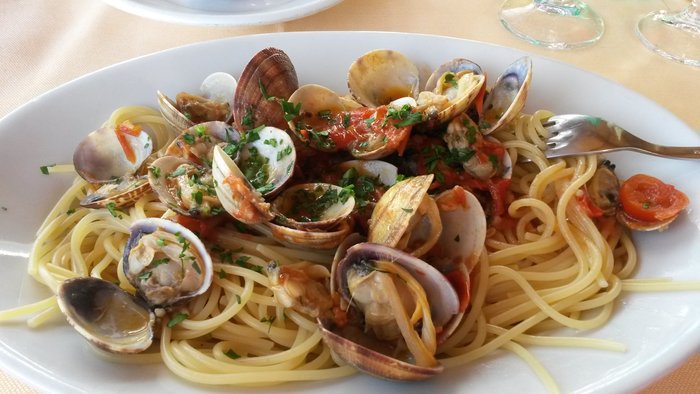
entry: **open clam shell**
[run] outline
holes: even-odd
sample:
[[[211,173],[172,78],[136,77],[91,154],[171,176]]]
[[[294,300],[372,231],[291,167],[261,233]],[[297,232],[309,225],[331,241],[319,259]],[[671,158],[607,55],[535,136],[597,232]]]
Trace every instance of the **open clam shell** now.
[[[478,65],[463,59],[457,59],[445,64],[438,68],[431,76],[426,86],[432,89],[427,88],[419,94],[417,102],[418,107],[424,113],[425,123],[420,127],[429,128],[448,122],[458,115],[465,112],[483,89],[486,79]]]
[[[198,123],[210,121],[219,121],[228,122],[232,116],[233,100],[237,82],[232,75],[222,72],[216,72],[206,77],[200,88],[200,96],[184,92],[179,93],[174,101],[161,91],[156,92],[161,114],[177,131],[187,129]]]
[[[73,155],[73,163],[76,171],[82,178],[91,183],[105,183],[112,182],[116,179],[136,173],[139,168],[153,150],[153,144],[151,138],[147,132],[131,125],[117,125],[115,126],[104,126],[90,133],[77,146]],[[119,131],[121,127],[128,128],[128,132]],[[127,154],[127,149],[133,153],[133,157]]]
[[[238,161],[238,166],[252,185],[267,197],[277,194],[292,176],[296,162],[296,149],[290,136],[286,131],[270,126],[255,131],[255,140],[247,142],[241,149]],[[252,131],[249,131],[247,136],[250,140]]]
[[[168,207],[179,213],[187,216],[202,217],[214,216],[222,212],[221,205],[214,189],[214,179],[210,170],[206,167],[200,166],[181,157],[171,156],[165,156],[156,160],[151,164],[148,176],[148,181],[153,191],[155,191],[161,201],[168,205]]]
[[[423,89],[427,91],[433,91],[437,88],[439,80],[444,78],[445,74],[448,73],[456,74],[467,71],[477,75],[484,75],[483,71],[479,65],[467,59],[461,58],[456,58],[439,66],[429,77]]]
[[[342,97],[334,91],[323,86],[315,84],[308,84],[300,87],[289,96],[289,102],[295,105],[299,105],[299,116],[289,120],[288,126],[300,140],[319,150],[332,152],[338,150],[337,145],[327,136],[337,115],[359,107],[358,103]]]
[[[501,142],[494,138],[482,135],[479,131],[478,125],[466,114],[463,113],[456,117],[449,123],[443,138],[450,150],[459,150],[467,152],[476,151],[474,155],[462,164],[463,169],[472,176],[479,179],[488,179],[494,177],[499,176],[505,179],[510,179],[512,175],[512,162],[509,155],[503,149],[502,161],[492,160],[488,155],[478,153],[484,148],[484,144],[494,144],[501,145]]]
[[[417,97],[419,90],[419,72],[416,66],[404,55],[397,51],[382,49],[378,49],[366,53],[358,58],[350,65],[348,73],[348,87],[351,93],[359,103],[369,107],[376,107],[387,104],[402,97]]]
[[[428,251],[435,243],[441,231],[441,224],[437,215],[437,207],[431,197],[426,194],[432,182],[433,174],[413,177],[397,183],[387,190],[377,203],[370,219],[368,242],[397,247],[403,250],[410,250],[412,254],[419,256]]]
[[[284,244],[304,249],[319,249],[324,250],[333,249],[339,246],[353,230],[354,222],[351,217],[339,222],[334,228],[323,230],[303,230],[276,224],[272,222],[268,222],[263,224],[255,225],[254,228],[264,234],[268,234],[277,240]]]
[[[532,60],[528,57],[522,57],[514,62],[501,74],[485,100],[483,112],[479,124],[482,133],[488,134],[513,120],[520,112],[524,106],[532,76]]]
[[[208,290],[213,278],[213,266],[211,258],[203,243],[192,231],[181,225],[169,220],[157,218],[148,218],[135,221],[130,228],[131,233],[123,253],[123,270],[126,277],[137,290],[140,296],[152,307],[166,307],[202,294]]]
[[[119,182],[102,184],[98,189],[88,195],[80,201],[80,205],[89,208],[104,208],[113,203],[115,208],[119,208],[132,205],[140,198],[147,193],[152,190],[147,177],[145,176],[138,177],[128,177],[123,179]]]
[[[229,124],[219,121],[213,121],[197,124],[185,129],[176,137],[166,149],[165,155],[182,157],[199,165],[210,167],[213,159],[213,151],[215,145],[230,146],[237,152],[240,148],[239,143],[241,136],[239,132]]]
[[[154,314],[143,300],[128,293],[113,283],[95,277],[80,277],[66,280],[59,285],[57,297],[58,304],[60,309],[70,324],[83,336],[93,344],[108,351],[122,353],[136,353],[146,350],[152,343],[155,318]]]
[[[261,193],[254,188],[240,169],[230,157],[225,153],[221,147],[215,146],[214,153],[212,171],[215,182],[215,192],[224,209],[232,216],[236,219],[247,224],[256,224],[270,221],[275,217],[270,210],[270,204],[265,201]]]
[[[387,246],[369,243],[359,243],[347,249],[345,257],[338,261],[333,273],[334,288],[340,293],[344,301],[352,305],[356,311],[363,311],[365,317],[359,320],[364,327],[358,327],[351,323],[341,327],[330,319],[318,319],[326,343],[337,356],[364,372],[387,379],[406,380],[423,380],[441,372],[443,368],[434,358],[435,334],[429,327],[440,326],[449,321],[458,311],[458,302],[456,294],[443,275],[423,261],[401,251]],[[395,288],[398,282],[405,283],[413,291],[419,291],[414,296],[428,303],[420,325],[412,324],[400,316],[408,316],[402,309],[406,307],[404,296],[399,296]],[[397,339],[402,338],[405,342],[402,347],[409,350],[407,355],[396,349]],[[396,333],[386,325],[396,319],[401,334]],[[411,287],[406,280],[411,279],[421,289]],[[421,333],[409,334],[419,326]]]
[[[355,204],[354,196],[346,193],[344,189],[336,185],[320,183],[307,183],[293,186],[281,193],[272,203],[272,209],[277,217],[276,221],[280,224],[303,230],[322,230],[331,228],[348,217],[353,211]]]
[[[271,126],[284,129],[287,123],[284,117],[284,112],[280,104],[276,99],[288,99],[293,92],[298,88],[298,80],[295,69],[288,55],[278,48],[266,48],[257,53],[248,63],[241,74],[235,94],[233,111],[235,124],[239,130],[248,130],[263,125]]]
[[[387,186],[395,185],[398,174],[398,168],[393,164],[380,160],[351,160],[339,164],[339,168],[344,172],[352,168],[354,168],[360,176],[370,177],[376,179],[383,184]]]
[[[338,357],[358,369],[366,373],[379,378],[403,381],[416,381],[425,380],[441,373],[445,368],[441,365],[426,367],[418,366],[407,362],[401,361],[361,345],[344,336],[330,319],[320,318],[317,321],[323,335],[323,339],[326,344]]]

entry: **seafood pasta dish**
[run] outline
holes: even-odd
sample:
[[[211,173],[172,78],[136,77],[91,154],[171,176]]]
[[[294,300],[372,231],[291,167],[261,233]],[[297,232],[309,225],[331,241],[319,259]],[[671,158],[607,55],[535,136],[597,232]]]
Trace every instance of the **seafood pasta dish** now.
[[[299,85],[292,59],[281,49],[265,48],[256,54],[238,76],[219,71],[206,77],[199,92],[155,92],[154,108],[136,105],[119,108],[76,146],[71,164],[41,167],[43,173],[74,172],[78,175],[41,225],[30,256],[29,274],[53,292],[48,299],[0,313],[0,321],[22,318],[33,328],[60,314],[99,354],[124,362],[160,362],[181,379],[204,385],[260,386],[286,382],[336,379],[359,372],[391,380],[425,380],[505,348],[522,358],[550,392],[558,391],[556,380],[528,350],[528,345],[582,347],[613,351],[624,351],[624,344],[608,340],[554,335],[555,329],[591,330],[607,323],[622,292],[646,286],[632,280],[638,257],[629,232],[665,230],[689,204],[686,194],[645,173],[618,180],[614,163],[595,155],[549,160],[544,156],[548,111],[522,113],[533,72],[530,58],[515,59],[500,75],[489,79],[475,61],[449,58],[423,82],[413,61],[397,51],[380,49],[365,53],[348,66],[346,93],[315,84]]]

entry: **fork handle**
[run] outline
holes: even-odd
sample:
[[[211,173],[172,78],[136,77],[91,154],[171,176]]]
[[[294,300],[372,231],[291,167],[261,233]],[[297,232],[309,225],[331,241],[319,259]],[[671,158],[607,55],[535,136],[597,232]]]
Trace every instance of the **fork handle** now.
[[[616,132],[615,137],[609,137],[608,142],[616,146],[613,150],[631,150],[656,156],[673,157],[683,159],[700,159],[700,147],[679,147],[659,145],[651,143],[636,136],[616,125],[611,125]]]

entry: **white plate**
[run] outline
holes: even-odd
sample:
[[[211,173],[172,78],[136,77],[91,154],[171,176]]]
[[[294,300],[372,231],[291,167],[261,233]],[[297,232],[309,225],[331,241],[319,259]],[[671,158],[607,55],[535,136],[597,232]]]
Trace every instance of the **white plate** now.
[[[103,0],[108,4],[123,11],[136,15],[160,21],[189,25],[232,26],[261,25],[287,21],[304,17],[334,6],[343,0]]]
[[[157,88],[169,94],[197,89],[201,80],[212,71],[228,71],[237,76],[254,53],[271,45],[287,52],[296,66],[301,83],[318,82],[338,91],[346,91],[346,69],[355,58],[372,48],[392,48],[407,54],[425,74],[443,61],[462,56],[477,62],[493,77],[511,62],[526,53],[513,49],[457,39],[432,36],[391,33],[308,32],[251,36],[201,43],[134,59],[85,76],[38,97],[0,121],[0,257],[3,281],[0,290],[0,310],[40,299],[46,293],[25,274],[26,259],[36,229],[58,196],[70,184],[72,176],[65,174],[43,176],[38,169],[41,165],[70,162],[74,146],[86,133],[99,126],[116,107],[129,104],[155,105]],[[555,378],[563,392],[629,392],[647,384],[690,355],[700,345],[700,291],[623,295],[610,321],[603,329],[575,334],[625,342],[629,350],[621,354],[608,351],[535,347],[531,349]],[[121,392],[128,390],[187,393],[218,389],[191,385],[174,376],[163,366],[114,365],[97,357],[80,336],[59,319],[46,327],[32,331],[21,324],[0,326],[0,366],[48,392]],[[602,116],[638,133],[642,137],[657,143],[668,142],[672,130],[674,144],[700,145],[699,136],[657,104],[614,83],[584,71],[532,54],[534,73],[526,110],[545,108],[561,113],[576,112]],[[691,207],[666,233],[635,234],[641,260],[637,277],[667,277],[677,279],[700,279],[700,218],[698,214],[700,183],[689,181],[700,177],[700,162],[664,160],[631,153],[611,155],[623,178],[637,172],[654,174],[685,191],[691,197]],[[267,392],[394,392],[402,394],[428,392],[543,392],[543,386],[526,364],[505,350],[422,383],[398,383],[383,381],[360,375],[331,382],[288,384],[263,390]],[[234,389],[238,392],[261,392],[253,389]],[[238,56],[219,56],[234,52]]]

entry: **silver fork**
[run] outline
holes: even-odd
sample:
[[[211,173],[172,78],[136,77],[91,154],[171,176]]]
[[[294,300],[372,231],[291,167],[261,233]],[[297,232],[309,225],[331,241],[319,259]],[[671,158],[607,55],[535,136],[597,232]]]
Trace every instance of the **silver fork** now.
[[[548,132],[546,143],[545,157],[551,158],[602,153],[624,150],[629,150],[656,156],[683,159],[700,159],[700,147],[673,147],[654,144],[639,138],[618,126],[599,118],[585,115],[569,114],[552,116],[543,125]]]

